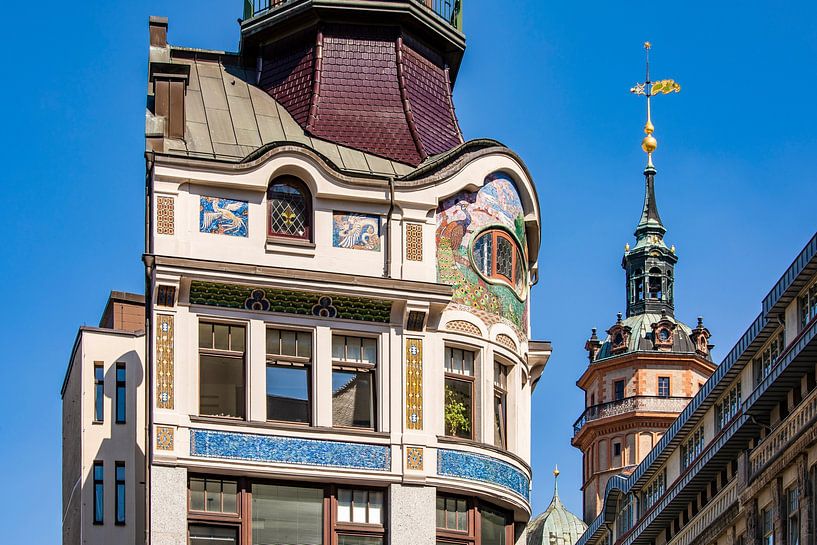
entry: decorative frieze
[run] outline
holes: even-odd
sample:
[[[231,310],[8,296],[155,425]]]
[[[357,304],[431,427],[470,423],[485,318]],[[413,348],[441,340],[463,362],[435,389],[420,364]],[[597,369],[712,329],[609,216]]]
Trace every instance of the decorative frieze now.
[[[482,335],[480,330],[477,326],[470,322],[463,320],[454,320],[447,323],[446,326],[447,330],[455,331],[481,337]]]
[[[513,338],[506,334],[501,333],[496,336],[496,341],[510,350],[515,352],[519,350],[516,342]]]
[[[405,227],[405,237],[406,259],[408,261],[423,261],[423,242],[422,225],[417,223],[407,223]]]
[[[530,498],[530,480],[522,471],[503,461],[486,456],[467,452],[444,449],[437,449],[437,471],[439,475],[461,478],[469,480],[484,482],[500,486],[514,492],[523,497],[528,502]]]
[[[156,318],[156,379],[157,407],[161,409],[174,409],[174,317],[170,315],[164,315],[158,314]]]
[[[406,339],[406,427],[410,430],[423,430],[423,343],[422,339]]]
[[[190,454],[195,457],[229,459],[263,462],[369,470],[376,471],[391,471],[391,454],[389,445],[379,445],[318,440],[195,429],[191,429],[190,446]]]
[[[160,426],[156,426],[156,449],[163,451],[172,451],[174,448],[174,430],[172,427]]]
[[[424,463],[423,459],[424,451],[423,447],[406,447],[406,468],[410,470],[422,471],[424,467]]]
[[[347,296],[329,296],[322,293],[209,282],[193,280],[190,287],[190,303],[209,306],[313,316],[382,323],[389,323],[391,314],[391,302],[381,300]]]
[[[173,197],[161,196],[156,199],[156,228],[157,234],[172,235],[174,234],[174,201]]]

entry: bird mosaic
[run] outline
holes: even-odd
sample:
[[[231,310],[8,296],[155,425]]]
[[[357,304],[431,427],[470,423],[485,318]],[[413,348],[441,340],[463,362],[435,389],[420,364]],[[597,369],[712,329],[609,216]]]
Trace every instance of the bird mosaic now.
[[[239,201],[214,197],[200,196],[200,232],[209,233],[248,237],[248,203],[244,201]]]
[[[344,212],[335,212],[333,219],[333,246],[340,248],[375,251],[379,251],[381,246],[380,237],[380,222],[378,216]]]

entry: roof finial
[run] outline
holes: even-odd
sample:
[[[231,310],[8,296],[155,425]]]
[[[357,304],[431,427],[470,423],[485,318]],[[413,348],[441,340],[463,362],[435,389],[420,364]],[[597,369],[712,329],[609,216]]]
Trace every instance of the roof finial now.
[[[653,135],[655,129],[651,121],[651,97],[660,94],[667,94],[680,91],[680,85],[671,79],[661,80],[653,83],[650,79],[650,64],[649,55],[651,48],[651,42],[645,42],[644,46],[646,58],[646,78],[645,82],[636,84],[631,90],[632,94],[646,96],[647,119],[644,127],[644,131],[646,135],[642,141],[642,149],[647,153],[648,157],[646,171],[655,171],[652,161],[652,154],[657,148],[658,144],[656,139]]]
[[[559,496],[558,495],[558,478],[560,474],[560,472],[558,469],[558,465],[556,465],[554,471],[553,470],[554,480],[554,498]]]

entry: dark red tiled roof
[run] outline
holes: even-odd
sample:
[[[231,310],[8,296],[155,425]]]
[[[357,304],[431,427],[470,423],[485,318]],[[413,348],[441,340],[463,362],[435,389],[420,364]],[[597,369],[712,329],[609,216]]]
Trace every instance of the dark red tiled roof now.
[[[439,55],[409,37],[403,36],[397,27],[370,27],[347,25],[329,25],[322,30],[300,35],[264,48],[259,85],[284,106],[301,126],[314,136],[407,164],[416,166],[428,156],[444,152],[463,142],[453,109],[448,74]]]

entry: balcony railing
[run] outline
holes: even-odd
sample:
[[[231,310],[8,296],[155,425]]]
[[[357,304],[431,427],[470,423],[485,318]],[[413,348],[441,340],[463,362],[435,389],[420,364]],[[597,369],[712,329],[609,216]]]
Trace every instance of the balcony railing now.
[[[771,460],[775,459],[784,449],[806,429],[812,425],[817,415],[817,389],[815,389],[776,427],[749,453],[749,475],[752,479],[760,473]]]
[[[732,481],[723,489],[685,526],[669,541],[668,545],[690,545],[704,531],[716,522],[738,499],[738,479],[732,479]]]
[[[462,0],[408,0],[422,6],[434,13],[450,25],[458,30],[462,30]],[[244,20],[249,19],[253,17],[265,14],[297,0],[245,0],[244,5]]]
[[[574,437],[588,423],[600,419],[637,411],[643,411],[663,413],[681,413],[692,398],[684,397],[638,396],[633,396],[614,401],[588,407],[582,415],[574,424]]]

